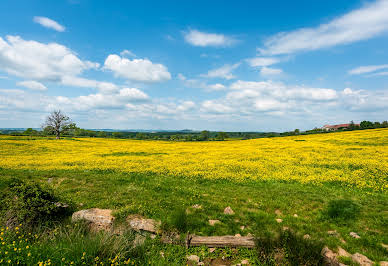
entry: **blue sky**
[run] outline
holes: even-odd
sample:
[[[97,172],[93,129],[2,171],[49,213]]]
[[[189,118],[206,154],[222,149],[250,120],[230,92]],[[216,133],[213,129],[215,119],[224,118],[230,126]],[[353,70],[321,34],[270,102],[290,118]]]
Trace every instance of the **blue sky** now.
[[[388,0],[367,1],[339,0],[334,2],[322,1],[169,1],[90,1],[78,0],[56,1],[19,1],[3,0],[0,11],[0,127],[39,127],[48,113],[55,109],[62,109],[80,126],[85,128],[152,129],[200,129],[235,131],[278,131],[319,127],[325,124],[367,120],[381,121],[388,119]]]

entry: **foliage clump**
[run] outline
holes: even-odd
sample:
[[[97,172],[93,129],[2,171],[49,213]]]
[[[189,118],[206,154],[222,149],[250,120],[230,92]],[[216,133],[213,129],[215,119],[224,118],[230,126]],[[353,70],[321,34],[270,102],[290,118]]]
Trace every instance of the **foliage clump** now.
[[[355,219],[360,210],[360,206],[353,201],[348,199],[340,199],[338,200],[331,200],[328,204],[326,212],[328,217],[332,219],[342,220],[347,219]]]
[[[11,227],[15,226],[21,223],[27,226],[37,226],[55,221],[59,221],[71,213],[73,208],[69,204],[63,203],[60,200],[54,193],[52,189],[33,182],[24,181],[17,179],[12,179],[9,183],[7,188],[0,199],[0,211],[4,220],[2,222]]]
[[[277,237],[275,237],[269,233],[256,239],[256,243],[259,260],[265,265],[323,265],[323,258],[321,255],[321,251],[323,247],[322,243],[310,239],[306,240],[301,236],[296,234],[288,230],[280,232]]]

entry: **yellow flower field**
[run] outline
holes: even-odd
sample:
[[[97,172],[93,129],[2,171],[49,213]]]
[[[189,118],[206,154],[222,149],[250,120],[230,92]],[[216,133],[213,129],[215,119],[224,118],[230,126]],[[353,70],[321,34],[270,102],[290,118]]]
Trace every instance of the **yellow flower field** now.
[[[319,183],[329,181],[338,181],[345,185],[354,185],[361,188],[370,188],[374,190],[388,191],[388,129],[369,130],[277,138],[267,138],[251,140],[239,140],[219,142],[177,142],[87,138],[57,140],[42,138],[30,139],[23,137],[14,137],[4,136],[0,137],[0,168],[21,169],[52,170],[60,169],[101,170],[113,170],[125,172],[150,172],[182,176],[212,178],[228,178],[240,180],[248,179],[259,180],[292,180],[301,182]]]

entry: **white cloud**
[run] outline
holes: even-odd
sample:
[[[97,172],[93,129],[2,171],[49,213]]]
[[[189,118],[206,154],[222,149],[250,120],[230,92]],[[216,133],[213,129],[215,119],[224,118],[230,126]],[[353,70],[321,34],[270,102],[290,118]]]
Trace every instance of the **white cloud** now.
[[[215,84],[211,84],[206,87],[211,91],[216,91],[225,90],[226,88],[223,84],[217,83]]]
[[[156,64],[147,59],[135,59],[131,60],[126,58],[123,58],[114,54],[110,54],[106,59],[104,64],[104,68],[113,71],[114,74],[119,77],[122,77],[129,80],[143,82],[161,82],[166,81],[171,79],[171,75],[168,70],[164,65],[160,64]]]
[[[196,104],[192,101],[186,101],[182,102],[182,103],[178,105],[176,109],[181,112],[192,110],[195,108]]]
[[[361,66],[350,70],[347,72],[351,75],[356,75],[369,73],[388,68],[388,64],[385,64],[381,65],[375,65]]]
[[[206,47],[207,46],[219,47],[228,46],[232,45],[238,41],[233,38],[227,36],[223,34],[201,32],[197,30],[190,30],[189,32],[185,32],[184,34],[184,38],[186,42],[194,46]]]
[[[12,75],[28,79],[40,81],[51,81],[58,82],[65,76],[77,76],[87,69],[98,68],[99,64],[88,61],[83,61],[77,57],[75,53],[65,46],[55,43],[46,44],[34,41],[27,41],[18,36],[7,36],[5,40],[0,37],[0,69]]]
[[[44,27],[49,28],[55,30],[59,32],[63,32],[65,31],[65,27],[61,25],[57,22],[53,20],[46,17],[35,16],[33,19],[34,22],[39,24],[43,26]]]
[[[229,113],[233,112],[233,108],[229,106],[219,102],[212,100],[207,100],[203,102],[201,108],[202,112],[217,113],[222,114]]]
[[[17,84],[18,86],[22,86],[33,90],[43,91],[47,90],[47,87],[41,83],[40,82],[29,80],[31,81],[26,81],[18,82]]]
[[[331,89],[321,88],[311,88],[299,86],[292,86],[286,85],[280,82],[266,81],[259,82],[251,81],[243,81],[239,80],[230,85],[231,90],[238,90],[238,93],[235,93],[235,95],[241,94],[250,96],[259,97],[266,97],[275,98],[281,100],[293,100],[297,99],[313,101],[328,101],[337,99],[337,94],[335,90]]]
[[[246,59],[246,62],[252,67],[264,67],[272,65],[278,63],[280,60],[278,58],[270,57],[255,57],[257,58],[252,58]]]
[[[121,52],[120,53],[120,54],[122,57],[127,56],[132,57],[136,57],[136,55],[131,51],[126,49]]]
[[[264,55],[271,55],[288,54],[298,52],[313,50],[351,43],[368,39],[380,35],[388,30],[388,0],[378,0],[373,3],[368,4],[356,10],[352,11],[325,24],[322,24],[315,28],[304,28],[289,32],[283,32],[275,35],[267,39],[264,44],[264,48],[257,49]]]
[[[83,78],[74,76],[65,76],[61,78],[60,83],[67,86],[81,87],[90,88],[95,88],[99,90],[100,92],[105,93],[111,93],[118,90],[118,86],[112,83],[108,82],[104,82],[88,79]]]
[[[202,77],[213,78],[223,78],[228,80],[231,79],[235,78],[235,77],[232,73],[232,71],[239,67],[240,63],[238,63],[231,65],[227,64],[219,68],[215,69],[209,70],[207,74],[203,74],[201,75]]]
[[[55,97],[55,102],[61,105],[70,110],[77,111],[83,111],[97,109],[124,109],[127,104],[131,104],[142,103],[149,101],[149,96],[140,90],[136,88],[123,88],[116,93],[108,94],[104,94],[100,93],[85,95],[80,96],[71,98],[62,96]]]
[[[388,71],[382,71],[384,72],[379,72],[368,75],[367,77],[383,76],[388,76]]]
[[[186,78],[183,74],[179,73],[178,72],[177,78],[182,81],[186,80]]]
[[[276,68],[262,67],[260,70],[260,74],[263,76],[272,76],[279,75],[283,73],[283,70],[281,69]]]

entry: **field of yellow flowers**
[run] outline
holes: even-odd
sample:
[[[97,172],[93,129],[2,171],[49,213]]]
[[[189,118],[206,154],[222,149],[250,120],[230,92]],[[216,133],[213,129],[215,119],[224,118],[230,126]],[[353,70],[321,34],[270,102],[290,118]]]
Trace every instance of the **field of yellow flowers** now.
[[[57,141],[52,139],[0,136],[0,167],[8,169],[55,170],[111,170],[123,172],[128,172],[166,174],[178,176],[201,177],[210,179],[263,180],[276,180],[295,181],[306,183],[338,182],[344,185],[370,189],[377,191],[388,191],[388,129],[369,130],[298,136],[244,140],[201,142],[174,142],[91,138],[65,139]]]

